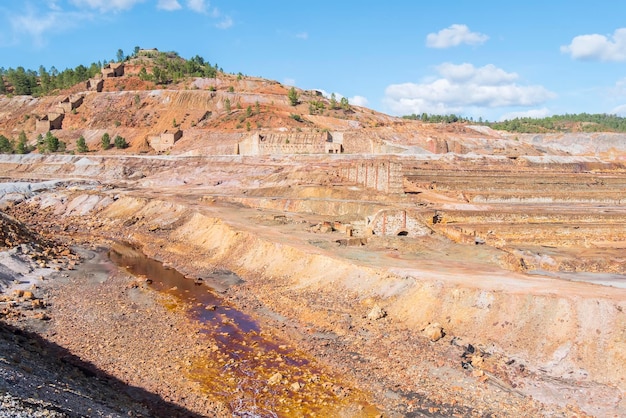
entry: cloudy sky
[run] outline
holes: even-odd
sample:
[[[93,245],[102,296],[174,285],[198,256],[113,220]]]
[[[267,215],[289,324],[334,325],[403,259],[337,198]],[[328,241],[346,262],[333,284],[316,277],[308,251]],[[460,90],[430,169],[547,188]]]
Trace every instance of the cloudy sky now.
[[[567,113],[616,113],[626,117],[626,2],[612,0],[580,1],[563,0],[510,2],[451,0],[447,2],[339,0],[294,1],[271,0],[1,0],[0,5],[0,66],[5,68],[22,66],[28,69],[55,66],[58,70],[115,58],[119,48],[129,55],[136,46],[177,52],[186,59],[198,54],[229,72],[260,76],[307,89],[315,88],[348,97],[353,104],[363,105],[394,115],[417,113],[455,114],[493,120],[519,116],[542,116]]]

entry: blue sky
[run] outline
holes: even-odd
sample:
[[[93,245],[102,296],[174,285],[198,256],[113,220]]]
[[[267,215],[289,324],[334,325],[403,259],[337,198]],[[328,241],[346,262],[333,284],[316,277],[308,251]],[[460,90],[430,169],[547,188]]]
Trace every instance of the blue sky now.
[[[264,77],[306,89],[318,89],[348,97],[352,102],[394,115],[417,113],[455,114],[493,120],[517,116],[542,116],[567,113],[615,113],[626,116],[626,3],[614,0],[580,1],[474,1],[450,0],[446,2],[341,0],[327,1],[247,0],[0,0],[0,66],[7,68],[21,66],[30,69],[55,66],[59,70],[115,58],[118,48],[130,55],[135,46],[177,52],[186,59],[198,55],[230,72]]]

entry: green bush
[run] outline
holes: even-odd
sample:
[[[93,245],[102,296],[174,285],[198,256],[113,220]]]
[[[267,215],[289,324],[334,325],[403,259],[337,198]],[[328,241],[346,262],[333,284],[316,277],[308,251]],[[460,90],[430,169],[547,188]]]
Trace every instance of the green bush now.
[[[48,131],[43,141],[43,148],[44,152],[57,152],[59,149],[60,143],[58,138],[53,135],[50,131]]]
[[[84,153],[89,151],[88,147],[85,140],[84,136],[81,135],[78,139],[76,143],[76,151],[79,153]]]
[[[129,146],[125,139],[119,135],[117,135],[114,139],[114,143],[116,148],[119,149],[124,149],[128,147]]]
[[[299,103],[298,99],[298,95],[294,87],[291,87],[291,88],[288,93],[288,97],[289,101],[292,106],[295,106]]]
[[[108,133],[104,133],[101,139],[101,147],[103,150],[107,150],[111,148],[111,145],[110,136]]]

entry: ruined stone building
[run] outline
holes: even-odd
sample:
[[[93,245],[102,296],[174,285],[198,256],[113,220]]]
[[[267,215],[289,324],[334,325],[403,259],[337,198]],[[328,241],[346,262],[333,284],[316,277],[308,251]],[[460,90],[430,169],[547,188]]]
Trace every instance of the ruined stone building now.
[[[107,78],[120,77],[124,75],[124,64],[122,63],[111,63],[106,65],[101,69],[103,78]]]
[[[86,81],[86,90],[91,91],[102,92],[104,84],[104,79],[100,78],[93,78]]]
[[[148,143],[155,151],[159,152],[166,151],[170,149],[174,146],[175,142],[182,138],[183,134],[182,130],[178,129],[174,129],[170,130],[167,130],[159,135],[148,136]]]
[[[341,143],[333,137],[330,132],[256,132],[236,145],[234,154],[245,155],[295,154],[307,154],[340,153],[344,151]],[[342,138],[338,134],[337,139]]]
[[[348,181],[363,185],[365,187],[377,190],[384,193],[395,194],[400,194],[404,192],[403,182],[404,178],[403,166],[400,162],[386,161],[351,161],[341,165],[337,172],[338,176]]]
[[[59,102],[57,109],[58,113],[68,113],[82,105],[85,96],[79,95],[69,96]]]
[[[44,133],[53,130],[57,130],[62,129],[62,122],[64,118],[64,113],[52,112],[36,120],[36,125],[35,129],[37,133]]]

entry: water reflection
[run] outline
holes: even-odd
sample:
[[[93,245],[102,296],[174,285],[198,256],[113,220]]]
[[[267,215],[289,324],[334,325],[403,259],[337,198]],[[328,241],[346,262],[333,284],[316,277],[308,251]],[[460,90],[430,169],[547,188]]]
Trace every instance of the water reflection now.
[[[206,386],[208,396],[227,401],[234,416],[257,417],[294,416],[346,416],[344,411],[349,410],[348,416],[372,416],[377,411],[357,399],[356,393],[338,384],[336,377],[326,373],[301,353],[278,341],[267,339],[256,321],[251,317],[229,305],[220,295],[204,284],[186,277],[174,269],[163,266],[161,262],[148,258],[140,251],[127,244],[117,243],[109,250],[109,259],[135,276],[144,277],[152,289],[172,295],[186,307],[188,315],[202,324],[202,331],[209,349],[207,355],[194,360],[188,371],[188,376]],[[223,270],[213,273],[212,280],[221,281],[220,274],[224,275],[224,281],[234,282],[233,272]]]

